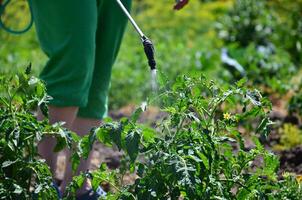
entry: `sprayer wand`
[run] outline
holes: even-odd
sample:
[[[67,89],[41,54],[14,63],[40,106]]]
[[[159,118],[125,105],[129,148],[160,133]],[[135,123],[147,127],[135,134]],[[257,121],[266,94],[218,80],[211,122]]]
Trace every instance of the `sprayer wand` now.
[[[156,69],[155,52],[153,44],[151,40],[145,36],[130,14],[121,1],[122,0],[116,0],[119,5],[124,13],[126,15],[140,37],[143,45],[144,46],[144,50],[148,60],[148,64],[149,64],[151,70],[155,70]]]

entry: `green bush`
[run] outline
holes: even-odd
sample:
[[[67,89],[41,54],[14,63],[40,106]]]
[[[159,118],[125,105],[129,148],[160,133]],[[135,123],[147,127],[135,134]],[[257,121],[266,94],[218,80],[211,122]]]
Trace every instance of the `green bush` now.
[[[285,34],[280,29],[282,25],[281,25],[279,20],[282,15],[277,13],[276,9],[271,5],[269,1],[263,0],[259,1],[239,0],[235,0],[233,6],[229,11],[228,15],[223,17],[217,25],[216,28],[218,36],[223,39],[226,47],[229,51],[230,57],[238,61],[246,71],[246,75],[251,84],[255,84],[260,87],[265,87],[267,92],[271,94],[283,94],[289,90],[292,86],[290,80],[297,71],[296,59],[292,58],[296,56],[292,52],[280,45],[286,43],[296,40],[291,36],[284,38]],[[295,36],[297,33],[294,28],[287,25],[283,29],[291,32],[291,30]],[[287,19],[292,20],[287,15]]]
[[[290,54],[294,63],[299,67],[301,67],[302,55],[302,24],[301,20],[302,14],[302,1],[300,0],[295,1],[285,0],[275,0],[270,3],[272,7],[278,14],[278,23],[276,29],[277,34],[273,34],[273,40],[276,44],[282,48],[287,50]]]
[[[246,71],[246,74],[251,84],[255,84],[262,87],[266,87],[266,92],[270,94],[283,94],[292,88],[292,82],[290,81],[294,75],[297,71],[296,66],[291,62],[291,58],[289,54],[285,51],[281,49],[277,48],[273,46],[256,46],[255,43],[252,43],[245,48],[238,48],[237,46],[229,45],[230,55],[231,57],[236,58],[239,63],[243,66]]]
[[[268,8],[266,4],[266,0],[253,1],[247,0],[235,0],[232,8],[227,14],[227,15],[222,17],[221,22],[217,24],[218,31],[218,35],[227,43],[238,43],[240,47],[244,47],[248,46],[252,41],[257,45],[261,45],[266,46],[270,43],[269,39],[274,30],[275,25],[274,20],[272,13]]]
[[[287,108],[289,115],[294,116],[300,117],[302,114],[302,98],[301,81],[300,84],[297,84],[293,91],[295,91],[294,92],[289,101],[287,105]]]
[[[297,126],[290,123],[284,123],[282,127],[279,128],[280,139],[280,143],[274,146],[274,149],[277,150],[285,150],[295,148],[300,145],[302,144],[302,134],[301,130]]]

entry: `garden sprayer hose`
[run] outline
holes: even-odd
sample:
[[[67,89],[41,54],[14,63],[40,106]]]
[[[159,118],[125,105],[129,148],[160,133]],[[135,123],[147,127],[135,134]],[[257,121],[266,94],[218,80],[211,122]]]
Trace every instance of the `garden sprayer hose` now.
[[[130,14],[123,4],[120,0],[116,0],[119,5],[124,13],[126,15],[140,37],[143,45],[144,46],[144,50],[148,60],[148,64],[149,64],[151,70],[156,70],[155,52],[155,50],[152,41],[144,35],[144,34],[139,27]]]
[[[11,1],[12,0],[7,0],[3,2],[5,3],[0,4],[0,29],[2,29],[8,32],[8,33],[17,34],[22,34],[28,31],[29,31],[33,24],[34,20],[33,20],[31,4],[31,0],[28,0],[29,7],[30,11],[30,21],[26,27],[20,30],[14,30],[11,28],[5,25],[4,21],[3,23],[2,15],[3,15],[6,8],[9,4]]]

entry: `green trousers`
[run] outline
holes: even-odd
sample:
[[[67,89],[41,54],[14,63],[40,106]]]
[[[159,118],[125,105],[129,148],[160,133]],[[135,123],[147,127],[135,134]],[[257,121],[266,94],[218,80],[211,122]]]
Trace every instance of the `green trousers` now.
[[[115,0],[32,0],[32,6],[36,29],[39,41],[43,50],[49,58],[48,62],[39,77],[45,82],[48,94],[53,98],[49,104],[60,107],[65,107],[74,106],[79,107],[78,115],[85,118],[102,119],[107,113],[108,105],[108,91],[110,86],[111,70],[119,50],[123,34],[127,23],[127,19]],[[122,0],[123,4],[130,10],[131,0]]]

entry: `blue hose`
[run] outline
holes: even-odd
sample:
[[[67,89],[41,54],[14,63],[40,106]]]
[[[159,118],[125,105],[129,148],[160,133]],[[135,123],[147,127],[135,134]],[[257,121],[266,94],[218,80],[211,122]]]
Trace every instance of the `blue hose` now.
[[[7,0],[1,5],[0,6],[0,29],[2,29],[9,33],[14,34],[15,34],[19,35],[24,33],[28,31],[29,31],[32,26],[34,21],[33,19],[32,12],[31,3],[30,1],[32,0],[28,0],[30,12],[31,18],[29,24],[24,28],[20,30],[14,30],[6,26],[2,20],[2,16],[5,10],[5,9],[11,1],[12,0]]]

